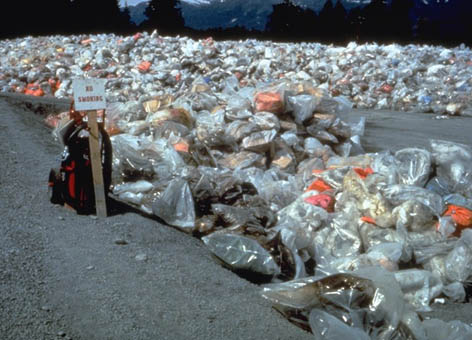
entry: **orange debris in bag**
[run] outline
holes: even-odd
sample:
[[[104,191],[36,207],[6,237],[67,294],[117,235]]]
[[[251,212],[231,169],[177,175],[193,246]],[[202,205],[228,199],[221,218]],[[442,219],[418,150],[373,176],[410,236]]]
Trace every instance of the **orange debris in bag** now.
[[[376,225],[376,224],[375,220],[371,217],[368,216],[364,216],[360,218],[361,220],[361,221],[372,224]]]
[[[317,195],[311,196],[304,199],[304,202],[320,207],[324,209],[328,212],[333,212],[334,210],[334,205],[335,201],[333,197],[329,195],[323,194],[319,194]]]
[[[256,111],[259,112],[263,111],[267,112],[276,113],[282,113],[284,109],[284,102],[281,95],[276,92],[259,92],[255,97],[255,101]]]
[[[363,179],[364,179],[369,175],[374,173],[373,169],[369,167],[367,168],[353,168],[354,171]]]
[[[24,92],[25,94],[35,96],[44,96],[44,91],[40,88],[38,84],[36,84],[32,83],[34,84],[28,84],[25,89]]]
[[[177,143],[173,144],[173,148],[177,151],[179,152],[183,152],[188,153],[189,151],[189,144],[182,140]]]
[[[141,62],[138,66],[138,70],[143,73],[147,72],[147,70],[148,72],[151,66],[151,62],[147,61],[145,61]]]
[[[457,226],[456,230],[453,235],[456,236],[460,236],[462,230],[468,228],[472,228],[472,211],[464,207],[453,205],[452,204],[447,206],[447,209],[443,216],[450,216],[456,224]]]
[[[332,190],[332,187],[330,186],[321,179],[316,179],[306,190],[306,191],[315,190],[319,192],[323,192],[325,191]]]

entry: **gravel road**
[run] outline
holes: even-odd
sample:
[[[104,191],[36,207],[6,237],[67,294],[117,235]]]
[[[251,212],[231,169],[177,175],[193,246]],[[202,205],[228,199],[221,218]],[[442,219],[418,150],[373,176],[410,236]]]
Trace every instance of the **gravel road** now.
[[[292,325],[271,308],[270,304],[259,295],[260,287],[244,280],[217,264],[200,241],[117,203],[113,204],[111,216],[105,219],[77,215],[67,209],[50,204],[47,198],[47,176],[50,168],[59,165],[60,145],[53,141],[50,131],[42,122],[45,113],[63,111],[69,104],[64,100],[27,98],[20,96],[0,95],[0,296],[0,339],[260,339],[313,339],[312,335]],[[428,115],[411,115],[383,112],[356,112],[349,119],[367,115],[366,151],[407,146],[425,146],[431,133],[449,140],[468,142],[472,125],[472,118],[459,118],[437,121]],[[472,308],[470,303],[458,304],[433,305],[434,311],[424,316],[472,323]]]

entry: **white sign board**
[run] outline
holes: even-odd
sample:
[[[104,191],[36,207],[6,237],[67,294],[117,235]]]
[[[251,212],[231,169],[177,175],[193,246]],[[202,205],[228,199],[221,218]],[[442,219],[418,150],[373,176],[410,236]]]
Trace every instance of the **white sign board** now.
[[[106,109],[105,84],[106,80],[102,79],[74,79],[72,84],[74,96],[75,106],[75,110],[80,111],[95,110]]]

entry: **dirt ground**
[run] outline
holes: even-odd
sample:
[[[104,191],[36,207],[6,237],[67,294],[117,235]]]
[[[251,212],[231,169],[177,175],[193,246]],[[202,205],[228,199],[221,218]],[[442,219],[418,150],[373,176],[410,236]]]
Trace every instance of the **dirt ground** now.
[[[201,241],[138,213],[116,202],[113,206],[111,216],[105,219],[77,215],[62,207],[52,205],[47,198],[47,176],[50,168],[58,165],[62,147],[52,139],[51,132],[42,122],[46,113],[67,110],[68,101],[28,98],[0,94],[0,339],[265,339],[313,339],[312,335],[292,325],[271,308],[270,304],[260,296],[260,287],[244,280],[217,264]],[[436,120],[430,115],[409,115],[401,113],[355,112],[349,119],[363,115],[367,117],[365,147],[367,151],[408,146],[425,146],[431,134],[439,138],[469,143],[472,118],[455,118],[447,120]],[[472,309],[469,303],[457,304],[433,305],[434,311],[424,316],[451,320],[458,319],[472,324]]]

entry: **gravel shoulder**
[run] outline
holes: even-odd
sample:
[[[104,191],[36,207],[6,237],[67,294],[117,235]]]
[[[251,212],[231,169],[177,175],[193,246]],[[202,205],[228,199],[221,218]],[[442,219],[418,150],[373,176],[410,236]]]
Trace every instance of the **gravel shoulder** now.
[[[238,277],[215,262],[201,241],[131,210],[114,208],[114,213],[106,219],[96,219],[89,216],[79,216],[64,208],[50,204],[47,198],[47,175],[50,168],[58,165],[61,148],[52,138],[49,129],[42,124],[43,114],[52,109],[67,107],[67,101],[46,100],[46,105],[37,99],[1,95],[0,100],[0,230],[0,324],[0,339],[52,339],[59,338],[82,339],[311,339],[312,335],[290,324],[274,310],[260,295],[260,287]],[[116,240],[125,240],[127,245],[117,245]]]
[[[47,198],[47,175],[50,168],[58,165],[61,148],[52,138],[49,129],[41,122],[46,113],[68,109],[69,101],[0,94],[0,233],[0,335],[0,339],[54,339],[58,338],[81,339],[313,339],[312,335],[292,325],[271,308],[270,304],[259,295],[260,287],[244,280],[217,264],[201,241],[116,203],[111,216],[105,219],[98,219],[88,216],[79,216],[64,208],[50,204]],[[385,112],[367,112],[357,111],[345,119],[367,118],[366,135],[363,140],[366,151],[393,150],[408,146],[427,147],[429,138],[433,137],[471,144],[469,132],[472,127],[472,118],[456,117],[446,120],[434,120],[432,115]],[[459,304],[433,305],[434,311],[424,316],[472,323],[471,303]],[[127,245],[117,245],[116,240],[126,241]]]

